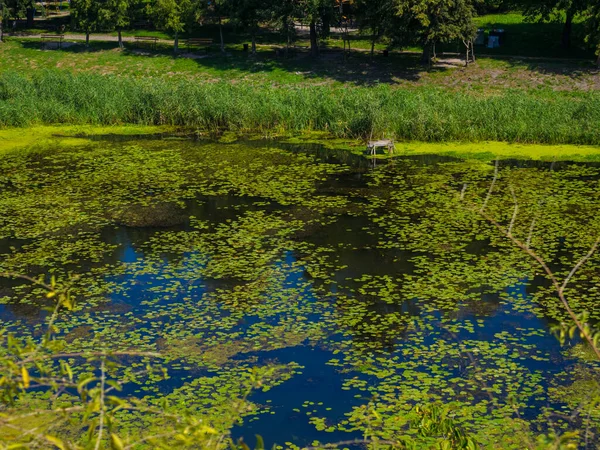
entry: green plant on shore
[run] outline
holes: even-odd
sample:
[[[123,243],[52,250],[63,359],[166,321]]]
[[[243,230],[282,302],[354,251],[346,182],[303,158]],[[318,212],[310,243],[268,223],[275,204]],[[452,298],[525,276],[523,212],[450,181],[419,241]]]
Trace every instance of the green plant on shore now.
[[[515,90],[496,96],[484,97],[463,93],[453,93],[436,89],[400,90],[382,86],[376,88],[284,87],[273,88],[220,83],[212,84],[198,84],[187,81],[171,82],[154,79],[142,80],[84,74],[74,75],[57,71],[43,71],[28,77],[10,71],[0,74],[0,125],[7,127],[60,123],[109,125],[120,124],[169,125],[195,127],[201,130],[266,131],[327,131],[339,137],[366,137],[384,134],[403,140],[440,141],[454,140],[471,141],[491,140],[517,142],[600,144],[600,130],[596,125],[600,120],[600,96],[592,92],[585,96],[563,95],[530,95]]]

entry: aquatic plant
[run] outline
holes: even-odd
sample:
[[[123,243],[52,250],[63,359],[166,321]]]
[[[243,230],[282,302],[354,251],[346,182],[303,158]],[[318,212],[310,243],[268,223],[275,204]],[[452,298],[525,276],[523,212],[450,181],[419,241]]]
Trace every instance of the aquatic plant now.
[[[107,370],[111,380],[125,380],[119,397],[136,407],[195,418],[216,431],[211,437],[222,443],[257,434],[288,449],[358,441],[371,448],[390,446],[413,448],[466,448],[473,443],[486,448],[557,448],[598,442],[600,431],[595,384],[599,368],[588,345],[565,327],[562,344],[552,333],[572,323],[546,272],[468,204],[476,205],[530,246],[563,281],[592,245],[600,229],[598,167],[593,163],[534,161],[491,161],[431,156],[395,158],[377,167],[343,165],[322,151],[320,160],[307,150],[272,141],[232,142],[125,138],[117,140],[99,136],[61,147],[61,138],[0,157],[0,271],[63,279],[76,303],[53,324],[53,343],[69,354],[96,355],[96,359],[72,358],[66,361],[76,381],[94,374],[90,389],[97,387],[102,359],[116,363]],[[43,308],[55,305],[44,287],[17,280],[0,281],[0,324],[20,342],[39,342],[49,317]],[[593,331],[599,319],[599,257],[595,252],[571,277],[564,295]],[[17,392],[9,414],[16,417],[82,401],[25,388],[20,356],[0,346],[0,355],[18,364],[10,375]],[[111,415],[115,433],[126,447],[175,424],[166,418],[124,408]],[[86,432],[65,420],[49,434],[70,443],[86,443]],[[245,398],[254,369],[266,381]],[[63,384],[71,381],[58,362],[52,368]],[[161,356],[155,358],[113,357],[124,352]],[[168,369],[169,379],[145,365]],[[0,427],[0,441],[15,438]],[[34,368],[26,372],[31,384],[37,375]],[[97,441],[98,421],[94,424],[92,444]],[[520,211],[514,216],[516,196]],[[88,418],[98,419],[97,409]]]

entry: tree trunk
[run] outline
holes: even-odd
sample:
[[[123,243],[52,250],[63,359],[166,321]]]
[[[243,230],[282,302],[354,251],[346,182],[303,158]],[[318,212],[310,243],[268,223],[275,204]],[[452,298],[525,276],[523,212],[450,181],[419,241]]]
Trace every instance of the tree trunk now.
[[[119,48],[123,49],[124,47],[122,37],[122,31],[119,27],[118,32],[118,42]]]
[[[374,57],[375,41],[375,39],[373,39],[371,43],[371,59],[375,58]]]
[[[330,34],[331,27],[328,13],[326,13],[321,16],[322,28],[323,37],[327,38],[331,35]]]
[[[3,42],[3,18],[0,18],[0,42]]]
[[[178,33],[176,30],[174,38],[174,54],[177,55],[179,50],[179,40]]]
[[[426,65],[430,66],[431,62],[431,53],[432,47],[430,43],[426,43],[423,47],[423,50],[421,58],[421,64]]]
[[[600,48],[599,51],[596,63],[597,63],[597,66],[600,70]]]
[[[252,55],[256,55],[256,40],[255,29],[254,31],[253,29],[251,39],[252,37],[251,46],[251,53]]]
[[[32,28],[34,27],[34,23],[35,7],[31,8],[27,8],[26,13],[27,22],[27,26],[28,28]]]
[[[561,41],[563,48],[567,49],[571,47],[572,24],[574,16],[573,12],[571,10],[567,10],[565,23],[563,28],[562,37]]]
[[[319,50],[317,37],[316,24],[314,20],[311,20],[310,25],[310,41],[311,55],[316,58],[319,54]]]
[[[89,30],[86,30],[86,38],[85,42],[86,48],[89,48],[90,33]]]
[[[224,36],[223,37],[222,21],[220,15],[219,17],[219,23],[220,41],[220,49],[221,53],[225,53]]]

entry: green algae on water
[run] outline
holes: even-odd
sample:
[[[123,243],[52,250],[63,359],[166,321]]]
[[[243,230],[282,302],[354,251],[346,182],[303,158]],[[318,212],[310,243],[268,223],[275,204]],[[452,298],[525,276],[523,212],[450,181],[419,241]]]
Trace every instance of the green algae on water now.
[[[260,434],[269,442],[287,446],[355,439],[403,440],[418,449],[444,444],[445,436],[425,435],[411,425],[418,417],[415,406],[439,407],[484,448],[521,448],[523,442],[550,439],[548,426],[555,414],[567,415],[594,404],[593,380],[597,378],[599,364],[585,356],[575,338],[563,348],[551,330],[568,317],[539,267],[464,203],[482,206],[495,173],[494,157],[465,157],[468,149],[450,158],[414,146],[415,154],[400,156],[374,168],[361,160],[339,160],[314,149],[275,140],[245,142],[227,136],[222,142],[141,138],[117,139],[99,136],[76,138],[63,146],[59,137],[0,156],[0,270],[69,279],[78,306],[56,323],[57,337],[69,351],[134,349],[159,352],[171,379],[136,375],[148,360],[131,360],[115,374],[133,386],[124,394],[157,405],[167,398],[169,411],[193,414],[225,436]],[[511,224],[516,199],[519,208],[511,230],[550,262],[561,280],[588,250],[599,233],[600,171],[596,164],[547,159],[545,152],[515,162],[508,146],[485,210],[503,226]],[[24,283],[0,283],[0,324],[18,336],[37,336],[44,325],[42,291]],[[591,322],[600,320],[599,258],[596,254],[577,272],[565,292],[576,311],[588,311]],[[133,440],[167,426],[158,417],[122,412],[120,432]],[[46,418],[53,400],[39,393],[26,393],[15,404],[20,412],[36,409]],[[256,373],[265,379],[261,389],[246,396],[247,381]],[[582,431],[581,422],[556,422],[554,432]],[[600,423],[594,411],[584,426],[597,435]],[[64,435],[83,439],[83,429],[62,429]],[[0,441],[16,439],[0,427]],[[63,405],[78,401],[65,393]],[[73,365],[79,374],[90,368]],[[285,427],[275,425],[292,417]]]

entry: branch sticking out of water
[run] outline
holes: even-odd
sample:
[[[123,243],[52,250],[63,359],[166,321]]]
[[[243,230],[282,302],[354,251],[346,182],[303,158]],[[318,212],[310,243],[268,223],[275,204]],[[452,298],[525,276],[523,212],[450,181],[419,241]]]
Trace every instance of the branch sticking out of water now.
[[[530,238],[526,244],[519,240],[512,235],[512,230],[518,209],[517,200],[511,185],[511,190],[515,204],[515,208],[510,226],[505,228],[489,215],[484,210],[492,191],[497,178],[496,173],[493,181],[483,206],[479,210],[473,205],[469,205],[469,209],[477,212],[490,223],[496,227],[499,231],[538,263],[547,274],[556,290],[558,296],[569,315],[579,330],[581,335],[584,337],[591,347],[600,361],[600,350],[594,345],[593,336],[591,336],[586,327],[579,319],[577,315],[572,309],[564,293],[565,288],[574,275],[595,252],[600,244],[600,237],[598,237],[586,255],[575,265],[561,285],[554,273],[543,259],[529,247]]]

